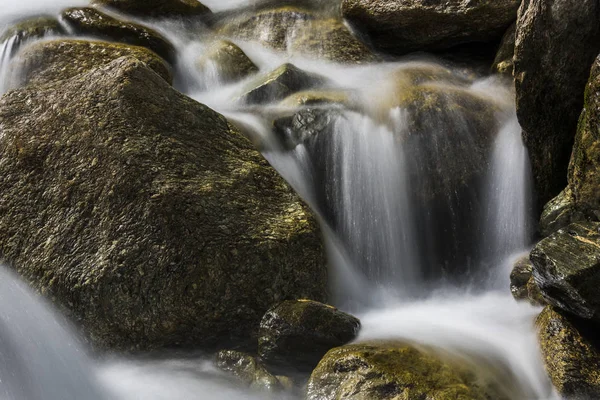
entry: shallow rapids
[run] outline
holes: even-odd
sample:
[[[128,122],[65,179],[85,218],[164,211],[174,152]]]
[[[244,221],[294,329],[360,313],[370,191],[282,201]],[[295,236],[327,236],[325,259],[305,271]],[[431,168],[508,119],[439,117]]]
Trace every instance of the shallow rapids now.
[[[292,51],[278,52],[251,41],[232,39],[265,74],[286,62],[326,78],[326,83],[313,90],[338,95],[343,101],[300,106],[292,102],[273,102],[261,105],[247,105],[237,101],[254,77],[227,85],[213,68],[197,69],[196,61],[216,37],[206,34],[191,39],[180,25],[143,21],[167,36],[178,48],[175,85],[180,91],[222,113],[256,144],[267,159],[319,215],[326,234],[334,304],[359,316],[364,326],[358,340],[403,340],[442,349],[476,365],[483,375],[505,389],[506,395],[515,400],[546,400],[555,396],[543,369],[532,324],[538,309],[514,301],[510,295],[508,277],[514,256],[525,251],[531,243],[531,187],[527,152],[521,140],[510,83],[495,77],[487,77],[428,56],[388,62],[350,66],[328,62]],[[10,400],[131,399],[191,399],[258,400],[270,397],[234,386],[203,357],[184,358],[167,354],[159,360],[131,360],[119,355],[98,359],[80,344],[73,329],[10,275],[0,270],[0,304],[0,377],[8,371],[9,380],[0,382],[0,398]],[[37,14],[54,14],[64,7],[88,3],[74,0],[9,0],[0,19],[0,32],[14,19]],[[18,54],[11,59],[12,42],[0,43],[0,91],[11,88]],[[203,0],[214,12],[256,6],[253,0]],[[305,111],[310,118],[310,132],[294,132],[295,127],[274,128],[273,120],[300,119]]]

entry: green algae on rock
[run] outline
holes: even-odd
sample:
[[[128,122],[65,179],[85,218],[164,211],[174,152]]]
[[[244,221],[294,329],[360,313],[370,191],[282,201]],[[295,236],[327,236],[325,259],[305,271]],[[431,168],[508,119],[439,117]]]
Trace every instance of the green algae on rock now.
[[[201,56],[197,61],[196,64],[199,69],[204,71],[210,68],[214,68],[218,75],[222,83],[229,83],[238,81],[258,72],[260,70],[239,47],[230,41],[222,40],[211,45]]]
[[[361,32],[368,37],[376,48],[389,53],[404,53],[421,50],[439,50],[470,42],[483,42],[499,39],[516,18],[520,0],[505,0],[483,1],[460,0],[451,2],[442,0],[342,0],[342,15]]]
[[[531,158],[534,182],[537,194],[539,211],[549,201],[563,190],[567,182],[567,172],[578,122],[583,106],[583,95],[592,64],[600,51],[600,25],[597,20],[600,13],[600,3],[596,0],[583,0],[575,2],[570,0],[557,0],[550,2],[543,0],[523,0],[519,13],[516,35],[514,63],[514,71],[518,119],[523,129],[523,137]]]
[[[356,337],[360,328],[360,321],[356,318],[333,307],[318,302],[307,300],[297,300],[295,301],[286,301],[274,307],[267,312],[260,323],[258,348],[261,359],[271,365],[297,369],[303,371],[311,371],[326,353],[332,348],[346,344]]]
[[[260,319],[272,305],[288,299],[309,297],[324,301],[326,294],[326,262],[318,225],[308,208],[252,145],[223,116],[176,91],[142,62],[128,56],[86,72],[52,84],[30,86],[7,93],[0,102],[0,175],[0,256],[15,270],[75,321],[97,347],[125,350],[144,350],[171,347],[207,348],[231,340],[255,340]]]
[[[211,14],[211,10],[197,0],[93,0],[91,4],[108,7],[123,13],[139,17],[164,18],[190,18],[204,16]]]
[[[287,63],[266,74],[260,76],[248,83],[246,92],[240,96],[239,101],[249,104],[263,104],[275,101],[281,100],[296,92],[321,86],[326,83],[326,78],[317,74],[305,72],[291,64]]]
[[[45,83],[67,80],[101,66],[106,65],[119,58],[126,56],[135,58],[144,63],[167,82],[171,83],[173,79],[171,69],[167,63],[155,53],[143,47],[134,46],[116,43],[99,42],[79,40],[52,40],[54,41],[35,43],[24,48],[20,55],[18,64],[15,66],[19,68],[22,83],[30,85],[39,85]]]
[[[600,296],[597,291],[600,286],[600,222],[581,222],[572,224],[556,232],[538,243],[532,251],[530,257],[533,264],[533,273],[535,280],[548,303],[560,309],[586,319],[600,320]]]
[[[106,39],[111,41],[120,42],[136,46],[145,47],[153,51],[166,60],[171,63],[175,63],[176,51],[173,45],[162,35],[158,32],[142,25],[118,19],[101,12],[94,8],[88,7],[70,8],[61,12],[61,19],[78,34]]]
[[[333,349],[328,352],[313,372],[308,383],[307,400],[367,400],[425,399],[446,400],[471,400],[504,399],[503,396],[490,397],[484,388],[478,386],[476,377],[469,369],[443,360],[430,353],[408,344],[393,342],[375,342],[348,345]]]
[[[595,328],[586,327],[584,322],[566,316],[551,306],[547,306],[537,318],[536,323],[541,350],[546,369],[553,384],[561,395],[568,399],[583,400],[600,398],[600,355],[598,344],[589,338],[596,338]]]

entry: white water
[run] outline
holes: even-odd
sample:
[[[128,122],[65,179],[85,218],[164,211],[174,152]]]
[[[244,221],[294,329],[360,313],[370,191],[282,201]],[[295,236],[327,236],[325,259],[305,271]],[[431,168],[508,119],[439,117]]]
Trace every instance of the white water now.
[[[181,56],[178,68],[178,88],[219,111],[247,130],[272,164],[317,211],[325,210],[318,193],[329,189],[329,206],[335,210],[331,228],[325,226],[336,303],[359,314],[364,325],[359,340],[400,339],[445,349],[473,363],[510,389],[509,396],[516,400],[550,399],[554,396],[542,367],[533,330],[533,319],[539,310],[514,302],[508,289],[508,270],[512,255],[526,250],[530,240],[529,209],[530,190],[527,154],[520,139],[520,128],[514,117],[513,95],[504,83],[486,79],[461,81],[460,88],[483,97],[499,108],[497,134],[490,147],[489,166],[484,183],[470,199],[449,190],[448,201],[441,206],[449,221],[443,226],[413,195],[415,184],[426,184],[433,177],[431,169],[414,161],[443,149],[446,140],[461,140],[468,144],[473,140],[473,128],[465,124],[463,114],[449,111],[427,115],[431,138],[413,143],[408,109],[388,106],[395,96],[390,74],[401,69],[439,68],[428,62],[402,62],[353,67],[306,59],[296,54],[278,54],[252,43],[236,41],[264,73],[289,60],[300,68],[327,76],[332,86],[353,93],[357,111],[344,111],[334,119],[332,135],[318,148],[326,153],[326,173],[319,182],[314,166],[316,145],[305,142],[284,153],[271,131],[269,118],[262,116],[290,112],[273,105],[248,109],[233,101],[247,82],[222,86],[212,70],[204,73],[193,68],[195,59],[206,48],[207,42],[186,40],[172,27],[157,26],[179,45]],[[265,398],[265,394],[247,393],[229,385],[217,371],[200,359],[154,361],[114,359],[106,361],[89,359],[59,317],[52,314],[20,286],[2,278],[0,297],[1,304],[24,304],[8,315],[0,306],[0,376],[4,376],[7,357],[21,358],[25,366],[20,370],[11,367],[8,383],[1,381],[0,398],[12,400],[61,399],[205,399],[248,400]],[[0,22],[27,15],[51,12],[84,2],[9,0]],[[440,267],[437,251],[441,240],[449,243],[449,254],[458,247],[460,259],[471,260],[460,265],[462,282],[447,283],[444,275],[452,272]],[[465,223],[463,216],[473,204],[482,202],[482,214],[473,236],[480,239],[473,254],[464,254],[470,247],[459,244]],[[203,2],[216,11],[256,4],[251,0],[207,1]],[[8,63],[0,62],[0,80]],[[447,138],[447,131],[457,132],[458,137]],[[19,296],[29,300],[17,300],[9,296]],[[455,154],[468,160],[469,154]]]

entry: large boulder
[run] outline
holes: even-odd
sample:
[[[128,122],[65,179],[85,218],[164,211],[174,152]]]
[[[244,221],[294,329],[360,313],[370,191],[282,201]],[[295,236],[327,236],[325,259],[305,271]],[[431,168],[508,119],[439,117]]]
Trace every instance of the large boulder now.
[[[139,17],[162,18],[189,18],[206,16],[211,13],[210,9],[197,0],[92,0],[93,4],[110,8],[123,13]]]
[[[53,84],[30,86],[7,93],[0,102],[0,256],[43,294],[54,301],[78,323],[97,346],[121,349],[209,346],[232,340],[255,340],[260,319],[272,305],[288,299],[309,297],[324,300],[326,292],[325,258],[317,223],[306,206],[269,164],[224,117],[176,91],[143,63],[127,56],[90,71]]]
[[[546,369],[553,384],[561,395],[568,399],[585,400],[600,398],[600,354],[597,341],[593,339],[598,336],[594,330],[581,321],[566,316],[548,305],[537,318],[536,323],[541,350]]]
[[[568,173],[568,187],[545,206],[541,220],[541,228],[542,234],[549,234],[573,221],[589,220],[600,221],[600,133],[598,129],[600,122],[600,58],[597,58],[592,68],[590,76],[585,92],[585,106],[580,119],[578,127]]]
[[[99,42],[79,40],[52,40],[54,41],[36,43],[25,47],[12,67],[19,73],[19,83],[24,84],[37,85],[69,79],[92,70],[100,66],[106,65],[121,57],[134,57],[145,64],[167,82],[171,83],[173,79],[171,69],[166,62],[155,53],[145,48],[116,43]]]
[[[470,42],[482,42],[499,39],[516,18],[520,0],[505,0],[483,1],[461,0],[454,1],[438,0],[342,0],[342,13],[345,18],[367,36],[378,49],[392,53],[403,53],[419,50],[439,50]]]
[[[279,51],[286,51],[337,62],[360,63],[378,60],[377,58],[364,43],[354,36],[352,32],[346,27],[341,19],[334,17],[320,17],[318,13],[302,8],[294,6],[286,6],[261,10],[255,13],[246,13],[219,24],[218,31],[222,34],[245,40],[256,41],[263,45]]]
[[[337,399],[358,400],[432,399],[439,400],[453,400],[458,399],[481,400],[492,398],[500,400],[503,396],[489,397],[484,387],[478,386],[475,376],[466,368],[445,361],[431,353],[407,344],[406,343],[364,343],[348,345],[334,349],[328,352],[313,372],[308,383],[307,400],[333,400]]]
[[[294,368],[303,371],[312,371],[324,355],[331,349],[345,344],[356,338],[360,327],[360,320],[333,307],[318,302],[307,300],[298,300],[296,301],[286,301],[274,307],[267,312],[260,323],[258,347],[259,354],[264,361],[272,365]]]
[[[577,126],[577,122],[583,106],[584,89],[593,61],[600,51],[600,25],[598,21],[600,13],[600,2],[596,0],[523,0],[519,13],[516,36],[514,64],[518,118],[523,130],[523,138],[528,148],[532,162],[534,180],[537,191],[539,209],[564,188],[567,181],[567,169]]]
[[[600,320],[600,294],[597,289],[600,285],[600,222],[574,223],[539,242],[531,252],[530,257],[533,264],[533,273],[535,280],[548,303],[560,309],[586,319]]]
[[[223,83],[228,83],[240,80],[258,72],[259,68],[250,59],[237,45],[229,41],[223,40],[214,43],[201,55],[196,64],[199,70],[207,74],[212,71],[217,74],[219,80]]]
[[[65,10],[61,13],[61,19],[71,28],[73,32],[81,35],[97,37],[112,41],[125,43],[137,46],[145,47],[153,51],[169,62],[174,63],[176,56],[176,51],[173,45],[162,35],[158,32],[142,25],[117,19],[90,7],[84,7],[80,8],[72,8]]]

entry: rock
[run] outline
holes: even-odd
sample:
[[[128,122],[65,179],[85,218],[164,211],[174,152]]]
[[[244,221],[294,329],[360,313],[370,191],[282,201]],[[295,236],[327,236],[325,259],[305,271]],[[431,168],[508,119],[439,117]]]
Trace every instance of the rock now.
[[[545,298],[533,276],[531,276],[527,283],[526,287],[527,291],[527,297],[530,304],[534,306],[546,306],[548,303]]]
[[[36,43],[24,48],[20,55],[19,60],[13,67],[20,73],[21,82],[31,85],[38,85],[46,83],[67,80],[101,66],[106,65],[117,59],[125,56],[134,57],[144,63],[166,81],[172,83],[172,75],[171,68],[155,53],[145,48],[115,43],[98,42],[78,40],[55,40],[47,42]]]
[[[481,400],[490,398],[500,399],[505,397],[488,397],[484,389],[477,386],[475,377],[465,368],[446,362],[432,354],[407,344],[382,342],[384,343],[364,343],[348,345],[333,349],[326,354],[312,374],[308,383],[307,400],[333,400],[337,399],[354,400],[368,399],[373,400],[419,399],[451,400],[458,399]]]
[[[354,104],[352,93],[347,91],[336,89],[324,90],[320,90],[308,90],[295,93],[284,99],[280,104],[283,107],[295,108],[303,106],[333,106],[337,105],[349,108],[353,108]]]
[[[263,104],[284,99],[295,92],[320,86],[326,83],[326,79],[320,75],[309,73],[299,69],[291,64],[287,63],[264,75],[258,77],[247,85],[248,89],[238,100],[248,104]]]
[[[271,365],[296,368],[301,371],[311,371],[326,353],[332,348],[346,344],[355,338],[360,328],[360,320],[333,307],[313,301],[305,300],[296,301],[286,301],[269,310],[263,318],[260,324],[258,348],[261,359]]]
[[[162,35],[158,32],[142,25],[126,21],[119,20],[90,7],[85,7],[81,8],[72,8],[65,10],[61,13],[61,19],[77,34],[96,37],[109,40],[148,48],[169,62],[174,63],[176,59],[176,51],[173,45]]]
[[[288,299],[311,297],[324,301],[326,293],[325,256],[317,223],[308,208],[252,145],[223,116],[179,93],[139,60],[125,57],[67,80],[52,84],[31,86],[7,93],[0,102],[0,195],[0,257],[72,318],[97,347],[121,350],[144,350],[168,347],[209,348],[235,339],[238,345],[256,339],[260,319],[272,305]]]
[[[516,300],[524,300],[528,299],[528,294],[527,285],[532,276],[532,270],[533,268],[528,255],[518,259],[515,263],[510,275],[510,286],[511,292]]]
[[[61,35],[66,33],[64,29],[56,18],[49,16],[42,16],[20,21],[4,30],[0,36],[0,44],[12,39],[13,41],[11,52],[12,57],[24,43],[37,39],[40,39],[48,36]]]
[[[532,251],[530,257],[533,264],[533,273],[535,280],[548,303],[558,308],[583,318],[600,321],[600,296],[597,289],[600,285],[600,223],[585,222],[571,224],[539,242]]]
[[[217,29],[221,34],[249,41],[258,41],[263,45],[279,51],[285,51],[307,55],[314,58],[324,59],[337,62],[358,63],[375,61],[378,59],[365,44],[355,37],[339,18],[331,17],[319,17],[320,14],[306,9],[294,6],[287,6],[261,10],[255,13],[247,13],[222,23]]]
[[[492,67],[492,72],[500,74],[512,78],[514,65],[513,60],[515,46],[516,22],[508,29],[503,37]]]
[[[107,7],[123,13],[139,17],[164,18],[190,18],[211,15],[210,9],[196,0],[92,0],[92,4]]]
[[[209,68],[214,69],[223,83],[229,83],[238,81],[258,72],[258,68],[238,46],[231,42],[223,40],[215,43],[199,58],[196,64],[200,70],[205,71]]]
[[[600,134],[597,129],[600,122],[600,58],[597,58],[593,66],[585,94],[585,106],[579,122],[568,173],[568,187],[546,205],[542,214],[540,225],[541,234],[547,235],[572,222],[589,220],[594,221],[600,220]]]
[[[500,38],[516,18],[520,0],[473,1],[469,0],[458,0],[450,2],[443,0],[342,0],[342,15],[361,32],[367,36],[376,48],[385,52],[399,54],[420,50],[440,50],[466,43],[492,41]]]
[[[523,0],[519,13],[516,35],[514,65],[518,118],[524,132],[523,137],[531,157],[535,187],[537,191],[539,209],[563,189],[567,181],[567,169],[577,126],[577,122],[583,106],[583,94],[592,64],[600,51],[600,25],[598,21],[600,14],[600,3],[596,0],[557,0],[550,2],[543,0]]]
[[[560,394],[566,398],[583,400],[600,398],[600,355],[597,341],[589,338],[597,338],[596,332],[577,319],[565,316],[551,306],[547,306],[538,317],[536,321],[538,336],[546,369],[554,385]]]
[[[273,126],[281,139],[284,148],[291,149],[302,143],[314,142],[319,135],[331,135],[334,121],[340,116],[334,109],[324,108],[304,108],[289,116],[280,117],[274,120]]]
[[[231,374],[236,377],[239,382],[250,388],[268,391],[279,391],[284,389],[278,378],[268,372],[266,368],[253,356],[238,351],[230,350],[225,350],[217,353],[215,363],[217,367],[223,371]]]

